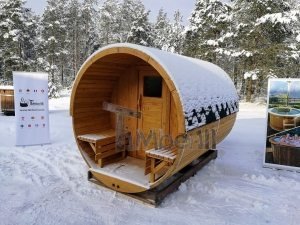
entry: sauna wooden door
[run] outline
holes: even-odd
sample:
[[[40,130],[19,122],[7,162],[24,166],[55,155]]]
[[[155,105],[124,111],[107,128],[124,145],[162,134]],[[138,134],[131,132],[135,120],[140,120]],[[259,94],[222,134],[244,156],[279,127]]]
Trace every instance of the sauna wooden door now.
[[[169,133],[169,122],[170,100],[170,92],[164,81],[161,76],[154,71],[139,71],[139,80],[138,103],[138,107],[141,112],[141,117],[138,121],[138,127],[139,131],[143,133],[146,140],[151,130],[157,133],[157,141],[159,141],[158,133],[167,134]],[[137,152],[137,158],[145,158],[145,150],[150,149],[154,147],[154,141],[152,141],[146,146],[140,145]]]

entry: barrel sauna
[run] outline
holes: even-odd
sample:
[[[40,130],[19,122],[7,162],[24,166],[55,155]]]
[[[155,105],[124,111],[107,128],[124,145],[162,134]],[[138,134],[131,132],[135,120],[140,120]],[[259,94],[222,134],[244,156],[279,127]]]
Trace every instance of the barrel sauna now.
[[[99,50],[89,57],[79,70],[72,89],[70,108],[72,119],[74,135],[81,153],[93,177],[108,187],[117,191],[128,193],[138,193],[154,188],[172,176],[219,143],[228,135],[234,124],[238,110],[238,96],[233,83],[227,74],[220,68],[212,63],[167,52],[152,48],[126,43],[120,43],[107,46]],[[116,149],[119,143],[116,136],[120,137],[120,128],[124,133],[123,150]]]
[[[2,112],[6,115],[10,115],[14,114],[15,111],[14,106],[14,90],[13,86],[0,86],[0,107]]]

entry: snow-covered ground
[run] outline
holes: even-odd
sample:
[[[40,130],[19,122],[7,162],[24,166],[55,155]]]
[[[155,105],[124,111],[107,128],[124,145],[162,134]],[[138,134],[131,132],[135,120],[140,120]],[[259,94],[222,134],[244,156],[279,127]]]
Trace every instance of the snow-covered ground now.
[[[215,225],[236,224],[241,225],[245,224],[254,225],[269,224],[296,225],[300,224],[300,173],[268,169],[262,167],[265,131],[265,107],[260,105],[242,103],[236,124],[230,135],[218,146],[219,152],[218,158],[210,163],[193,177],[181,185],[178,191],[170,195],[159,208],[152,208],[123,197],[114,192],[98,186],[87,181],[87,167],[78,150],[73,137],[70,117],[68,112],[69,96],[58,99],[50,100],[51,145],[19,148],[14,146],[14,117],[0,116],[0,225],[28,224],[32,225],[61,224],[156,224],[189,225],[196,224]]]

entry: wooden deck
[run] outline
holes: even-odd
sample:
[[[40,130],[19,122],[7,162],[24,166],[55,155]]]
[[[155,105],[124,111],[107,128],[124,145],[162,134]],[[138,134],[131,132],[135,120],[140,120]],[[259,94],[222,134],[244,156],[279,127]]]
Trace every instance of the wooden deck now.
[[[126,197],[151,206],[158,207],[167,196],[172,193],[176,191],[180,185],[191,177],[195,175],[198,171],[212,160],[217,158],[217,150],[209,150],[207,152],[192,163],[182,169],[177,173],[166,180],[158,186],[152,189],[148,190],[144,192],[131,194],[127,193],[117,193],[121,196]],[[88,175],[88,179],[89,181],[101,186],[106,187],[106,186],[94,178],[91,172],[89,170]]]

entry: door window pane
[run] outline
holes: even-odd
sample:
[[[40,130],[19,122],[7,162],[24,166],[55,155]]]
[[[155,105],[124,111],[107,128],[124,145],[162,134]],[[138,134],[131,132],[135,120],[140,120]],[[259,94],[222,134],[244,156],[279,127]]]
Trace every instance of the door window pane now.
[[[159,97],[159,99],[162,95],[162,77],[158,76],[145,76],[144,79],[144,93],[143,93],[145,97]]]

